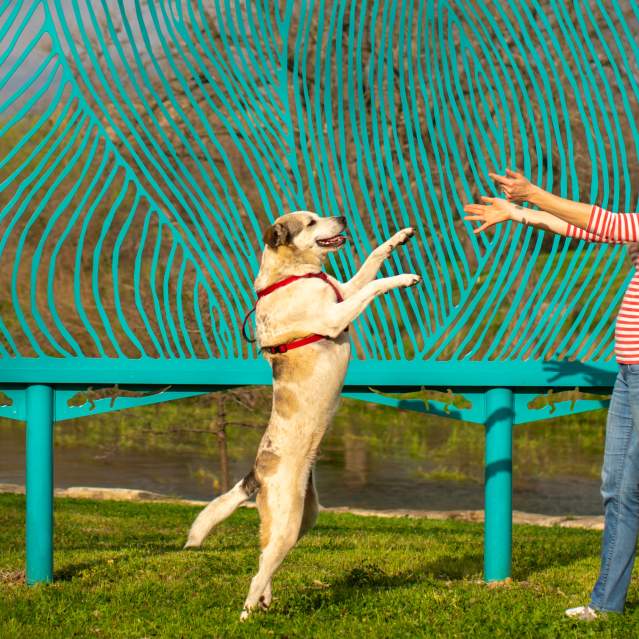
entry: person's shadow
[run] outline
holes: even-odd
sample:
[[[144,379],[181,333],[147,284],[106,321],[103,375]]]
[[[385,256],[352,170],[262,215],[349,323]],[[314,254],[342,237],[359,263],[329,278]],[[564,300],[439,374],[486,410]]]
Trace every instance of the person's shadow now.
[[[614,386],[617,370],[613,367],[614,363],[610,363],[608,366],[600,367],[577,361],[549,361],[543,363],[543,370],[553,375],[547,379],[550,383],[562,380],[562,386],[568,386],[573,384],[571,378],[574,378],[574,386],[578,386],[581,389],[587,388],[594,391],[607,391]]]

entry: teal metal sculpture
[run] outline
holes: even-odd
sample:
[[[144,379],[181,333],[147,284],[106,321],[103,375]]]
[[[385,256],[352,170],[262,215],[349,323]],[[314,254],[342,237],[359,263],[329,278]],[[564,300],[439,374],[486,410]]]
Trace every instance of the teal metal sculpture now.
[[[511,574],[512,425],[550,416],[551,408],[529,409],[532,400],[552,387],[607,392],[614,376],[612,324],[626,275],[623,248],[580,243],[506,225],[490,238],[474,236],[463,219],[462,204],[494,189],[487,171],[517,164],[537,182],[575,199],[586,188],[589,198],[618,211],[638,208],[628,172],[637,156],[636,106],[636,7],[581,6],[574,8],[532,1],[513,4],[390,0],[269,2],[101,0],[0,1],[0,145],[0,390],[8,397],[0,415],[27,422],[27,582],[52,580],[52,429],[55,421],[241,385],[270,383],[270,371],[254,347],[241,339],[241,320],[252,304],[262,228],[282,211],[304,208],[348,217],[352,246],[331,264],[335,275],[346,280],[374,245],[396,228],[415,225],[420,240],[388,267],[422,273],[425,286],[378,301],[352,331],[355,355],[347,379],[346,395],[486,425],[486,580],[502,580]],[[408,393],[423,387],[462,393],[471,406],[446,410],[444,402],[424,402]],[[605,399],[560,404],[552,416],[604,407]],[[103,394],[89,402],[88,386]]]

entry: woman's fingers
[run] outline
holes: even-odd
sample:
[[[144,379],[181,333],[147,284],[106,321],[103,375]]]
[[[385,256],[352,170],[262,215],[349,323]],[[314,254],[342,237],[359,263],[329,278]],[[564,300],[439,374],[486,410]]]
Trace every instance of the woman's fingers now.
[[[503,185],[505,184],[509,185],[511,184],[513,180],[508,177],[497,174],[498,173],[489,172],[488,175],[494,180]]]
[[[483,205],[477,204],[468,204],[464,206],[464,211],[468,213],[472,213],[479,214],[484,213],[487,208],[489,208]]]
[[[474,234],[478,234],[484,231],[489,228],[492,224],[493,223],[486,222],[474,230],[473,229]]]
[[[506,172],[508,176],[514,179],[525,179],[523,175],[513,170],[506,168]]]

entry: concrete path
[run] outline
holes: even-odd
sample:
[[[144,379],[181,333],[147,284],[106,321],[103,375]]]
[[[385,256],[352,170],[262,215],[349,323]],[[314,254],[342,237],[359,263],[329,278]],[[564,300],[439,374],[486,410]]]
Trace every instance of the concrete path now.
[[[204,506],[208,501],[179,499],[153,492],[134,489],[91,487],[71,487],[64,489],[55,489],[55,496],[59,497],[129,501],[159,501]],[[436,511],[407,509],[375,510],[345,507],[320,507],[323,512],[346,513],[361,516],[423,518],[437,520],[453,520],[473,522],[483,522],[484,516],[483,510],[458,510]],[[513,511],[513,523],[543,526],[547,527],[556,526],[568,528],[581,528],[597,530],[603,530],[603,516],[554,516]],[[26,487],[16,484],[0,484],[0,493],[24,494]],[[254,503],[247,503],[245,507],[255,507]]]

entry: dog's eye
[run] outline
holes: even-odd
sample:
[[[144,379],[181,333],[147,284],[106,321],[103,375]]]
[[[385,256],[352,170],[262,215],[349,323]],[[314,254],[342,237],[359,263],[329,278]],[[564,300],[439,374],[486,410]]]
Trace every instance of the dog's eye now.
[[[314,225],[318,222],[317,221],[313,219],[314,220],[308,221],[310,222],[306,225],[309,227]]]

